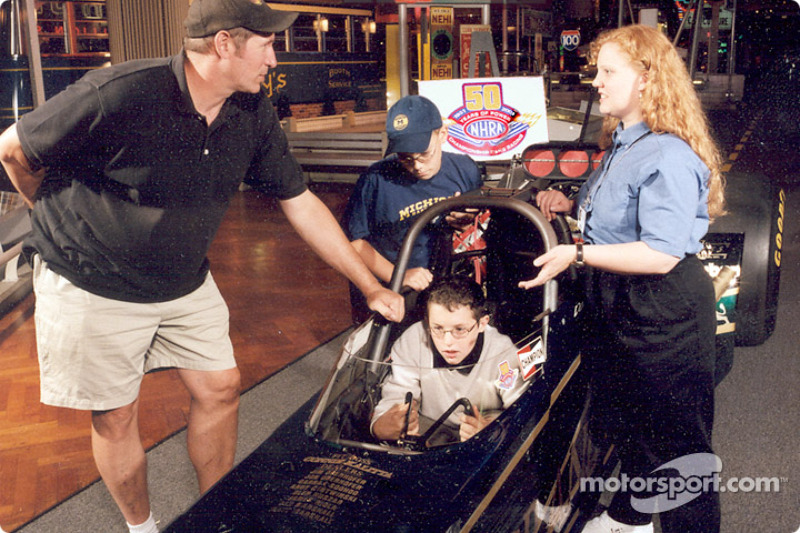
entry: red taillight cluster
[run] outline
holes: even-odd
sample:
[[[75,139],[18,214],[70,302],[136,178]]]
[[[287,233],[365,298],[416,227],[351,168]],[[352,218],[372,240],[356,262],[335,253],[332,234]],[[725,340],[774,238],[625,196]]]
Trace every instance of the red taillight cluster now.
[[[568,146],[534,145],[527,148],[522,155],[523,168],[534,178],[558,177],[573,178],[587,177],[591,172],[598,167],[605,151],[595,147],[582,146],[578,148]]]

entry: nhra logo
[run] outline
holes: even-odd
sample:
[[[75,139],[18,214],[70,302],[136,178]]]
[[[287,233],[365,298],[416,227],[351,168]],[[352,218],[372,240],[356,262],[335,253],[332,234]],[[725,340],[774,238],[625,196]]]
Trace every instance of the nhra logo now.
[[[503,102],[502,85],[498,82],[493,83],[468,83],[463,86],[463,105],[451,113],[449,118],[456,123],[448,127],[448,142],[454,147],[469,155],[478,156],[493,156],[509,152],[520,144],[524,138],[529,125],[515,120],[520,112]]]
[[[580,43],[580,30],[566,30],[561,33],[561,38],[560,38],[562,47],[567,51],[575,51]]]

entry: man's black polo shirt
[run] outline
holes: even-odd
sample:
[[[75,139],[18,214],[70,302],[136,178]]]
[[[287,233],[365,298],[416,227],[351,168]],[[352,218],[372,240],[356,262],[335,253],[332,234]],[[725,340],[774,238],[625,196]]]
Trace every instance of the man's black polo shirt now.
[[[229,98],[210,128],[195,109],[189,96],[184,72],[184,53],[170,58],[134,61],[94,71],[22,118],[17,127],[24,152],[34,166],[48,168],[33,214],[33,235],[27,245],[39,252],[50,268],[84,289],[104,297],[135,302],[167,301],[187,294],[201,285],[209,268],[206,253],[232,197],[243,177],[256,188],[286,200],[307,190],[300,168],[290,153],[273,106],[265,94],[236,93]]]

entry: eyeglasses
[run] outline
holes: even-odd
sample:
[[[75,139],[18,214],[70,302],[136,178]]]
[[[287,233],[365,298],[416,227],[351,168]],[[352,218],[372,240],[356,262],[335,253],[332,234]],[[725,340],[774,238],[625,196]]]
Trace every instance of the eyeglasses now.
[[[433,337],[442,338],[449,332],[455,339],[462,339],[468,336],[475,328],[478,324],[477,320],[474,325],[469,328],[459,327],[454,328],[450,329],[445,329],[440,326],[429,326],[429,330]]]
[[[425,152],[417,154],[407,153],[397,153],[398,161],[402,164],[412,166],[416,163],[426,164],[432,160],[436,151],[434,147],[434,149],[430,149]]]

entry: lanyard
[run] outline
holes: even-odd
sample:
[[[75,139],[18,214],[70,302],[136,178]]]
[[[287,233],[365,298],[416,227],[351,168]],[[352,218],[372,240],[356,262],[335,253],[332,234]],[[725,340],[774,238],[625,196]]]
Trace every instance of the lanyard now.
[[[614,160],[614,153],[612,152],[602,174],[598,179],[593,187],[589,190],[583,203],[579,206],[578,213],[578,227],[581,233],[585,233],[586,223],[588,217],[588,213],[594,196],[599,189],[602,183],[613,168],[629,153],[633,146],[652,132],[647,131],[631,143],[626,150]]]
[[[652,131],[647,131],[631,143],[619,157],[614,158],[615,153],[612,153],[602,175],[598,179],[594,186],[589,190],[583,203],[579,208],[585,212],[588,212],[590,206],[593,198],[599,189],[602,183],[613,168],[617,166],[620,161],[630,152],[634,145],[652,133]]]

